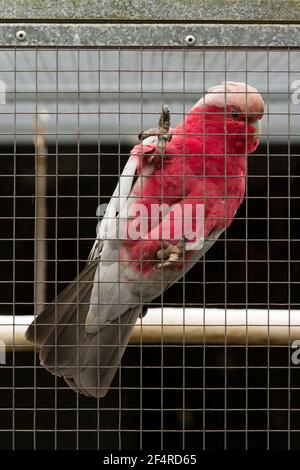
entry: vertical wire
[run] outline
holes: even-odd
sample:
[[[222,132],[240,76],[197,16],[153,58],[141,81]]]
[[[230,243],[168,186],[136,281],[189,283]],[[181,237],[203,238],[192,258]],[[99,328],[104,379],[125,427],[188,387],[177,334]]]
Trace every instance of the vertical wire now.
[[[40,281],[36,278],[37,268],[36,245],[37,241],[36,238],[37,234],[36,227],[38,214],[37,213],[37,207],[38,203],[37,198],[39,196],[38,191],[38,184],[37,177],[38,179],[37,162],[38,157],[37,150],[37,135],[38,131],[37,122],[38,118],[37,99],[37,67],[38,47],[35,50],[36,69],[35,67],[35,127],[36,131],[35,142],[35,200],[35,219],[34,238],[35,236],[34,245],[35,246],[34,253],[34,271],[35,275],[34,284],[34,312],[37,313],[40,309],[40,305],[36,302],[37,298],[37,283]],[[33,377],[33,429],[34,432],[33,437],[33,447],[36,451],[36,394],[37,378],[36,369],[37,367],[36,354],[34,354]],[[46,263],[46,260],[43,260],[43,263]],[[44,178],[48,178],[45,175]],[[45,289],[45,285],[43,288]]]
[[[291,339],[290,322],[291,324],[291,165],[290,161],[291,155],[291,99],[290,79],[291,81],[290,72],[290,47],[287,51],[288,57],[288,125],[287,159],[288,181],[288,231],[287,235],[288,243],[288,316],[289,320],[288,325],[288,345],[290,345]],[[289,358],[288,360],[288,417],[287,415],[288,423],[288,435],[287,437],[288,441],[287,446],[289,451],[291,448],[291,366]]]
[[[227,376],[228,372],[227,365],[228,354],[227,345],[227,261],[227,247],[228,249],[227,240],[227,229],[226,227],[224,237],[224,299],[225,321],[224,349],[224,417],[224,450],[227,450]],[[227,223],[228,202],[227,169],[228,154],[227,153],[227,102],[228,94],[225,85],[225,117],[224,115],[225,122],[224,147],[224,198],[225,202],[224,207],[225,211],[224,216],[224,225],[228,224]],[[225,46],[224,51],[224,80],[226,85],[227,77],[227,49]]]
[[[57,326],[58,310],[57,298],[58,292],[57,288],[58,280],[58,170],[59,134],[58,136],[59,122],[58,115],[59,109],[58,105],[59,101],[59,94],[58,90],[59,80],[59,75],[58,47],[55,50],[55,82],[56,97],[55,104],[55,152],[55,214],[54,218],[55,222],[54,233],[54,266],[55,270],[54,274],[55,302],[55,317],[54,321]],[[55,414],[54,418],[55,422],[55,451],[58,447],[58,399],[58,380],[57,375],[54,376],[55,404]],[[54,339],[55,356],[54,359],[54,366],[57,367],[57,332],[55,332]]]
[[[98,195],[97,200],[97,207],[101,206],[100,205],[101,199],[101,186],[100,182],[101,172],[101,51],[99,48],[97,53],[98,61],[98,125],[97,148],[97,191]],[[100,427],[101,423],[100,416],[100,399],[98,396],[97,401],[97,450],[100,450]],[[100,340],[99,329],[97,333],[98,337],[96,346],[97,350],[97,384],[99,387],[100,381]],[[99,250],[96,249],[96,257],[98,252],[98,258],[99,256]]]
[[[249,168],[248,163],[248,136],[246,135],[246,157],[245,196],[245,253],[246,257],[245,268],[245,280],[246,286],[245,297],[246,319],[246,334],[245,357],[245,450],[248,450],[248,431],[249,433],[248,424],[249,404],[248,383],[248,360],[249,356],[248,339],[248,268],[249,264],[248,259],[248,221],[249,217],[248,206],[248,189],[249,181],[248,172]],[[245,48],[245,64],[246,68],[245,75],[246,87],[248,84],[248,48]],[[247,104],[247,98],[246,101]]]
[[[16,105],[16,99],[17,95],[16,90],[17,83],[16,78],[16,48],[14,48],[14,89],[13,93],[14,97],[14,136],[13,153],[14,157],[13,168],[13,254],[12,272],[13,286],[13,306],[12,304],[13,312],[13,337],[12,360],[12,366],[13,370],[12,379],[12,426],[13,430],[12,439],[12,450],[15,450],[15,424],[16,426],[15,417],[16,412],[15,407],[16,382],[15,379],[15,326],[16,304],[16,181],[17,183],[16,176],[17,166],[16,168],[17,153],[16,138],[17,140]]]
[[[161,350],[161,370],[160,374],[161,378],[160,403],[161,407],[160,412],[160,440],[161,450],[165,449],[164,448],[164,415],[163,411],[164,403],[164,397],[163,393],[164,387],[164,368],[163,370],[164,362],[164,293],[163,289],[164,279],[164,265],[161,270],[161,293],[162,291],[161,300],[162,305],[161,326],[161,342],[160,346]],[[161,48],[161,65],[162,71],[161,80],[161,104],[163,104],[164,96],[164,48]],[[162,157],[162,186],[161,184],[162,192],[162,205],[164,205],[164,161]]]
[[[185,338],[186,331],[185,326],[186,316],[186,312],[185,308],[186,304],[186,299],[185,295],[186,291],[186,280],[185,276],[186,266],[185,246],[183,246],[183,272],[182,293],[183,297],[182,301],[183,305],[183,334],[182,357],[183,361],[182,380],[182,443],[182,450],[185,450],[186,446],[185,426],[186,414],[185,410],[186,402],[186,397],[185,393],[186,383],[185,371],[186,363],[186,336]],[[186,131],[184,131],[183,150],[183,157],[182,155],[183,163],[182,167],[183,169],[183,198],[186,199]],[[184,114],[183,118],[185,123],[186,115],[185,109],[186,103],[186,85],[185,78],[186,50],[187,49],[183,48],[183,108]],[[182,227],[184,228],[184,221],[185,215],[184,204],[183,209],[182,215],[183,219],[181,222]],[[184,231],[182,235],[184,241]]]
[[[143,447],[143,387],[143,368],[142,370],[143,362],[143,315],[141,315],[140,343],[140,372],[140,385],[139,396],[140,400],[139,423],[139,447],[141,451]],[[140,118],[141,132],[144,128],[143,124],[144,110],[143,106],[144,102],[143,87],[143,75],[144,71],[143,56],[143,50],[141,47],[140,51],[141,69],[141,80],[140,84],[141,88],[140,93],[140,101],[141,107],[140,112],[141,120]],[[140,265],[139,270],[143,279],[142,243],[142,239],[140,242]],[[143,178],[141,175],[141,195],[143,192],[142,190],[143,186]],[[141,162],[141,174],[143,171],[143,166]],[[143,286],[141,283],[141,292],[143,292]]]
[[[267,331],[268,329],[267,356],[267,450],[270,450],[270,324],[269,326],[270,320],[270,151],[269,142],[270,120],[270,115],[269,100],[268,98],[267,128],[268,126],[267,153],[267,314],[268,324]],[[269,56],[270,52],[269,48],[267,48],[267,94],[269,98],[270,94],[270,58]]]
[[[205,327],[206,311],[206,254],[204,253],[203,261],[202,265],[203,273],[203,365],[202,404],[203,413],[202,418],[202,425],[203,429],[202,434],[202,441],[203,451],[206,447],[206,331]],[[202,131],[203,137],[203,191],[203,196],[204,206],[206,203],[206,112],[202,113],[203,123],[203,127]],[[203,45],[203,96],[205,95],[206,83],[206,49]],[[205,211],[204,214],[204,218],[203,222],[204,230],[204,238],[205,236]],[[205,107],[205,101],[204,104]],[[205,243],[205,237],[204,240]]]
[[[80,229],[79,225],[80,217],[80,97],[81,99],[80,90],[80,50],[77,46],[77,118],[77,144],[76,167],[76,277],[78,278],[80,271],[80,256],[79,243]],[[76,326],[76,350],[77,382],[79,384],[80,364],[80,336],[79,332],[80,326],[80,316],[79,312],[80,306],[79,299],[80,281],[76,281],[76,309],[77,313]],[[79,450],[79,392],[76,395],[76,450]]]
[[[121,106],[121,70],[120,72],[121,64],[121,49],[119,46],[118,51],[118,177],[120,181],[121,169],[120,163],[121,147],[121,123],[120,118]],[[119,371],[119,377],[118,398],[119,404],[118,427],[118,442],[119,450],[122,450],[122,367],[120,364]],[[119,316],[118,325],[118,337],[119,359],[121,356],[121,326],[120,322],[122,321]],[[120,290],[121,276],[121,271],[120,260],[118,266],[118,277],[119,303],[121,302]],[[120,247],[121,241],[119,236],[118,240],[119,252],[119,261],[120,259]],[[120,202],[120,190],[119,192],[119,204]]]

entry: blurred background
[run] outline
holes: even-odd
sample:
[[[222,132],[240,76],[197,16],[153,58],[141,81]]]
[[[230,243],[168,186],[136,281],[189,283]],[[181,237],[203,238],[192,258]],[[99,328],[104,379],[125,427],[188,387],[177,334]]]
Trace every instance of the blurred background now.
[[[0,315],[34,315],[34,255],[36,166],[32,127],[38,115],[43,117],[47,150],[47,272],[46,295],[49,302],[83,267],[94,239],[97,222],[96,210],[99,203],[108,201],[139,132],[156,124],[162,104],[168,104],[171,111],[171,126],[175,127],[191,107],[209,87],[227,80],[247,82],[262,92],[266,105],[266,115],[263,120],[261,144],[255,154],[249,156],[246,198],[232,225],[207,254],[186,276],[152,304],[167,306],[298,309],[300,304],[299,178],[300,174],[299,107],[297,103],[297,80],[300,70],[300,53],[295,51],[256,49],[131,50],[117,49],[10,49],[0,49],[0,79],[5,85],[6,102],[0,105]],[[300,448],[300,368],[291,364],[289,347],[260,346],[162,345],[129,346],[124,356],[121,370],[107,398],[99,400],[78,396],[62,381],[42,369],[34,352],[9,353],[7,365],[0,365],[0,448],[83,449],[180,449]]]

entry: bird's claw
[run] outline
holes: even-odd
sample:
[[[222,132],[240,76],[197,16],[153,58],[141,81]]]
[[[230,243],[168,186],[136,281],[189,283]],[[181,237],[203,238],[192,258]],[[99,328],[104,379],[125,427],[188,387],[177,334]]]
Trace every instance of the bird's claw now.
[[[141,132],[138,137],[140,141],[142,141],[151,136],[156,136],[158,139],[158,147],[161,153],[164,154],[165,148],[167,142],[171,141],[172,137],[172,133],[170,131],[170,112],[168,107],[169,106],[165,105],[162,107],[162,111],[160,115],[158,126]]]
[[[178,241],[176,245],[173,245],[165,241],[163,241],[163,248],[158,251],[157,253],[157,257],[162,260],[161,262],[157,264],[156,268],[159,269],[163,268],[168,267],[173,263],[179,261],[183,254],[185,245],[184,241],[180,240],[181,241]]]
[[[164,132],[158,127],[154,127],[142,132],[138,135],[138,139],[141,141],[145,140],[146,138],[151,136],[158,137],[158,139],[160,139],[166,142],[167,142],[171,141],[172,137],[172,133],[168,132]]]

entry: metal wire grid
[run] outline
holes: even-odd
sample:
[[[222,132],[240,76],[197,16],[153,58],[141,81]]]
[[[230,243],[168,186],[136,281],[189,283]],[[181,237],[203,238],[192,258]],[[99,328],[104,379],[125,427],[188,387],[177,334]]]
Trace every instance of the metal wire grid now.
[[[3,314],[17,315],[32,312],[34,297],[34,219],[36,184],[34,176],[36,170],[35,151],[28,143],[33,133],[27,130],[38,114],[50,114],[46,139],[48,143],[48,213],[47,218],[48,262],[47,301],[51,300],[79,272],[91,246],[97,221],[95,214],[97,204],[109,198],[139,131],[156,124],[161,103],[169,103],[174,125],[208,87],[224,80],[246,81],[263,93],[267,106],[260,155],[249,157],[246,199],[232,226],[190,273],[154,303],[163,307],[169,305],[204,307],[216,306],[298,308],[300,302],[297,293],[299,252],[297,234],[299,155],[297,130],[294,125],[298,110],[291,101],[291,89],[299,68],[299,54],[295,50],[201,49],[124,50],[44,49],[27,50],[14,48],[0,51],[8,66],[1,71],[6,83],[8,114],[4,108],[1,133],[3,157],[1,167],[3,220],[1,241]],[[3,379],[1,390],[3,415],[0,446],[4,448],[163,448],[299,448],[299,371],[290,364],[290,352],[287,346],[247,346],[189,345],[184,338],[182,345],[164,346],[162,321],[161,344],[129,346],[116,380],[108,397],[101,400],[88,399],[74,394],[62,381],[43,371],[34,353],[11,353],[8,364],[0,367]],[[60,91],[64,83],[60,72],[72,72],[74,91]],[[82,96],[90,96],[89,106],[96,106],[96,111],[82,111]],[[60,116],[70,116],[76,124],[76,132],[70,132],[68,124],[60,120]],[[81,73],[96,79],[96,84],[88,82],[82,91]],[[52,91],[40,93],[39,73],[41,82]],[[127,88],[128,84],[138,73],[139,83]],[[22,102],[28,93],[27,111],[22,110]],[[83,114],[90,116],[85,125],[80,119]],[[115,132],[111,130],[113,117],[116,117]],[[27,83],[32,87],[29,92],[21,86]],[[5,127],[11,118],[11,133]],[[128,72],[127,81],[122,76]]]

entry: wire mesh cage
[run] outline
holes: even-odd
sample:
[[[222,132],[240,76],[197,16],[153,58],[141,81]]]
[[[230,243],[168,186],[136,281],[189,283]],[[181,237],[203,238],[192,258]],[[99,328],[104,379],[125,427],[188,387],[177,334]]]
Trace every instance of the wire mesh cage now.
[[[299,326],[298,316],[299,302],[299,202],[298,177],[300,173],[298,118],[300,53],[295,47],[186,47],[173,47],[1,47],[0,127],[1,143],[0,173],[1,209],[0,240],[1,273],[0,288],[2,354],[0,368],[1,374],[0,445],[2,449],[122,449],[299,449],[300,420],[298,348]],[[194,267],[148,305],[148,314],[139,319],[108,394],[103,398],[94,398],[75,393],[61,378],[51,374],[40,364],[37,347],[26,342],[23,333],[35,315],[51,302],[83,269],[95,239],[95,229],[102,215],[96,209],[109,201],[140,132],[157,124],[163,104],[170,108],[172,129],[176,127],[211,86],[234,81],[253,85],[266,101],[259,148],[248,157],[244,200],[232,223]]]

